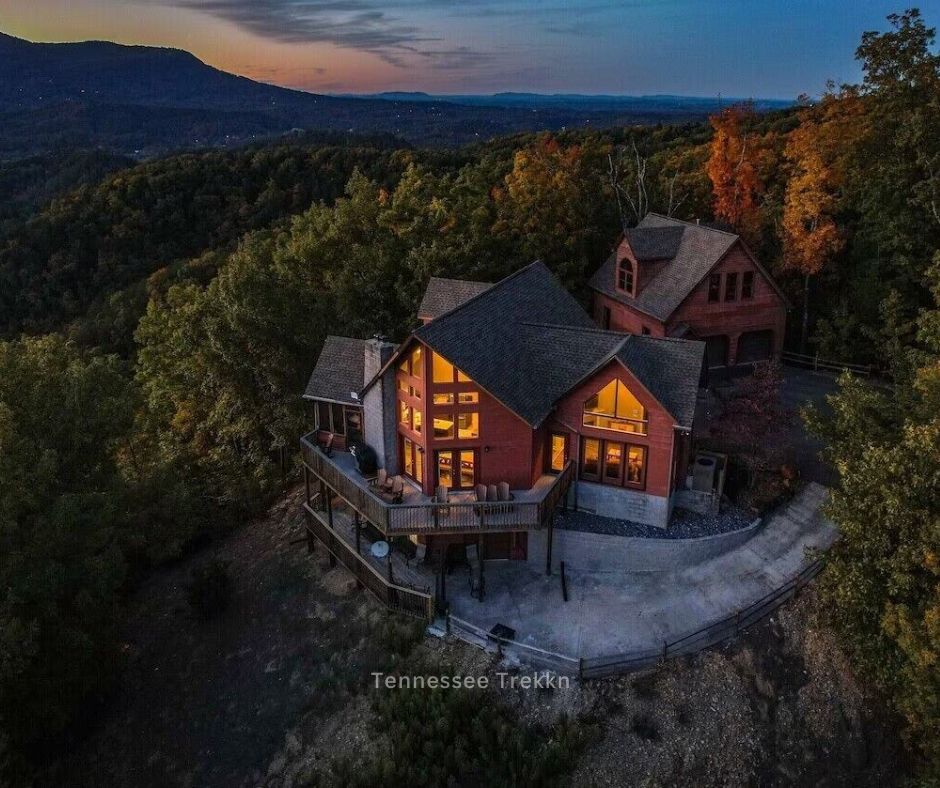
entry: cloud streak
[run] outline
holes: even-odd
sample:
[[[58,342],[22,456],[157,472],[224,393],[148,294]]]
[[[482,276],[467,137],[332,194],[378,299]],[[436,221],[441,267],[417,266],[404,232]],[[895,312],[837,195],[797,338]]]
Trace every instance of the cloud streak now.
[[[174,0],[173,5],[202,12],[225,20],[266,39],[284,43],[328,43],[341,47],[370,53],[397,67],[404,67],[418,58],[443,68],[467,68],[488,60],[491,54],[463,46],[447,46],[442,37],[429,34],[417,26],[387,12],[388,5],[368,0]],[[430,8],[440,0],[410,4],[409,8]]]

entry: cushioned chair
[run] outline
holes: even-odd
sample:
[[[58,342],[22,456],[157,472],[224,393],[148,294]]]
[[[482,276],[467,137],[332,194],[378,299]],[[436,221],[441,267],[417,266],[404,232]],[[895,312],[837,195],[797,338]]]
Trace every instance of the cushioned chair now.
[[[397,504],[402,503],[404,494],[404,482],[401,476],[395,476],[392,482],[390,493],[392,497],[392,503]]]
[[[500,502],[504,502],[507,504],[503,507],[500,507],[500,511],[507,512],[511,512],[513,509],[511,502],[514,498],[510,491],[508,483],[504,482],[500,482],[497,486],[497,497]]]

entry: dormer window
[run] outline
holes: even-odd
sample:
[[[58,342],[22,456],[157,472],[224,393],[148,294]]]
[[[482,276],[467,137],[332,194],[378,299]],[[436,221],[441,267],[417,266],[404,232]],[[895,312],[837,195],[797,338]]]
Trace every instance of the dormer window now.
[[[617,288],[633,296],[634,288],[635,275],[633,263],[630,259],[625,257],[620,260],[617,271]]]

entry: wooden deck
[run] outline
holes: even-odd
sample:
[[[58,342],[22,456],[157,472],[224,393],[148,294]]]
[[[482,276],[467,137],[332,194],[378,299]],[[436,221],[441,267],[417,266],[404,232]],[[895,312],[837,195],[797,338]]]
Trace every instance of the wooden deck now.
[[[543,475],[530,490],[513,491],[512,502],[482,502],[454,499],[447,503],[437,503],[407,482],[403,502],[397,505],[380,493],[359,472],[352,456],[345,452],[335,452],[330,459],[317,447],[315,436],[309,435],[301,440],[304,462],[308,502],[320,484],[339,497],[353,510],[387,536],[421,534],[485,533],[519,531],[545,527],[552,517],[556,507],[562,503],[573,478],[574,468],[570,461],[559,475]]]

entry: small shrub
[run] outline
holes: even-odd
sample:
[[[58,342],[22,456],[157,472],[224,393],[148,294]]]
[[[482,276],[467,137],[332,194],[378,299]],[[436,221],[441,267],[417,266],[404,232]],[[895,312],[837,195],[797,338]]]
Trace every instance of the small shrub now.
[[[632,686],[635,697],[641,700],[652,700],[658,697],[658,688],[657,690],[658,677],[655,672],[650,672],[639,676],[633,679]]]
[[[631,728],[634,734],[643,739],[650,741],[658,741],[660,737],[659,729],[655,722],[647,715],[637,715],[632,719]]]
[[[200,566],[193,570],[191,580],[187,588],[187,597],[190,605],[199,616],[204,619],[209,619],[217,615],[227,608],[230,602],[232,593],[232,581],[227,562],[212,560]]]

